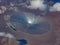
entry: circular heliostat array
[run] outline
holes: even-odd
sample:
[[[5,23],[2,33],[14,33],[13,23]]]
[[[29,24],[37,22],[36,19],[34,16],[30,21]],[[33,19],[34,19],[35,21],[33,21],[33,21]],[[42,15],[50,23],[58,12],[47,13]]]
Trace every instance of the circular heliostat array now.
[[[35,34],[33,35],[38,34],[42,34],[47,33],[50,29],[50,25],[49,21],[45,18],[40,16],[41,15],[37,15],[29,13],[24,13],[26,12],[20,13],[22,12],[18,13],[17,12],[11,15],[9,15],[10,17],[8,21],[6,22],[8,22],[7,25],[13,30],[17,32],[19,32],[19,31],[31,34]]]

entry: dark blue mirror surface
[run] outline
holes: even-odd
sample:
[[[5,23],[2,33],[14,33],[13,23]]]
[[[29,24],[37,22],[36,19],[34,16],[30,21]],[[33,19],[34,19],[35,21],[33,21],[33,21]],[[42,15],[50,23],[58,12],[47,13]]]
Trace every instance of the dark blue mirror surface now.
[[[40,18],[40,17],[33,14],[28,14],[20,13],[17,13],[13,14],[10,18],[11,23],[12,22],[16,22],[22,24],[23,28],[23,30],[21,30],[22,32],[26,31],[26,33],[35,34],[43,34],[49,31],[50,30],[50,26],[49,22],[45,21],[39,22]],[[29,20],[30,20],[30,21],[29,22]]]

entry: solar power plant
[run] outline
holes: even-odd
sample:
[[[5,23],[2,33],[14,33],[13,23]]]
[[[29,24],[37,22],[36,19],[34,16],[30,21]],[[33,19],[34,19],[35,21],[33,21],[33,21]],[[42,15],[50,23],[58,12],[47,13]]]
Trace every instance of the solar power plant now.
[[[0,45],[60,45],[60,1],[58,0],[0,0]]]

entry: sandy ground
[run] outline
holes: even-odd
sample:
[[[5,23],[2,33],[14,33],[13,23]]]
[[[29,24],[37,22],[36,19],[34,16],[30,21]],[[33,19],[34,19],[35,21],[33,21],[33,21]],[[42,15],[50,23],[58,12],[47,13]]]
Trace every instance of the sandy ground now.
[[[45,17],[47,17],[51,22],[52,26],[51,31],[46,34],[37,36],[31,35],[25,33],[19,32],[20,33],[14,32],[13,31],[9,29],[10,28],[5,26],[7,26],[3,16],[5,15],[1,14],[3,15],[0,15],[0,26],[1,24],[0,28],[0,32],[4,31],[2,32],[8,32],[14,35],[19,39],[23,38],[28,40],[28,43],[31,45],[55,45],[56,42],[57,43],[59,36],[59,32],[58,34],[59,30],[59,12],[55,12],[57,13],[47,13]],[[57,16],[57,14],[58,14],[58,15]],[[57,19],[57,17],[58,17],[58,18]],[[57,45],[58,44],[56,44],[56,45]]]
[[[28,41],[28,45],[59,45],[60,43],[60,35],[59,37],[60,33],[60,13],[58,12],[49,12],[43,17],[46,17],[51,23],[51,31],[50,31],[47,33],[43,35],[35,35],[37,36],[28,34],[21,32],[16,32],[12,31],[8,26],[7,28],[6,21],[4,19],[5,14],[0,14],[0,32],[7,32],[12,34],[18,39],[22,39],[23,38],[27,40]],[[32,10],[24,8],[24,9],[20,7],[19,9],[22,11],[35,13],[38,14],[40,14],[40,11],[38,10]],[[0,37],[0,41],[1,39],[2,41],[2,37]],[[1,45],[3,44],[0,44]],[[0,42],[1,43],[1,41]]]

